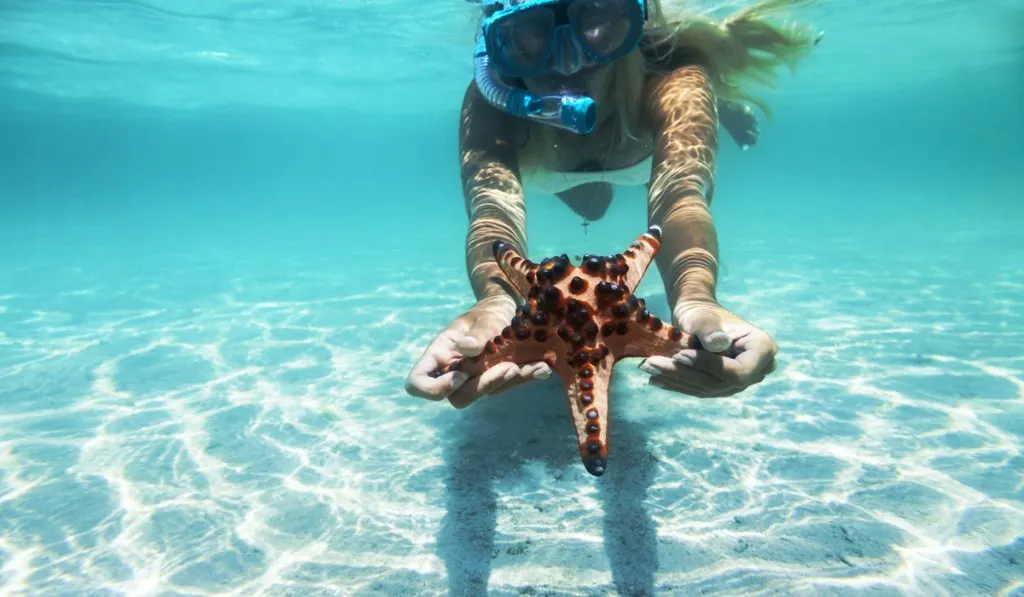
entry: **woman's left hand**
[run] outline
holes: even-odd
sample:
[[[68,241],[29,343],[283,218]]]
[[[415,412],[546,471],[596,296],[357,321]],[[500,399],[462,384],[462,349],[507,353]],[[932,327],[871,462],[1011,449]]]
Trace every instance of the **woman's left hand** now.
[[[676,325],[700,342],[699,347],[686,348],[672,357],[652,356],[641,362],[640,368],[651,375],[650,383],[663,388],[702,398],[712,398],[732,396],[761,381],[775,369],[775,358],[778,347],[768,334],[712,301],[681,301],[674,308],[673,318]]]
[[[718,104],[719,114],[719,122],[732,137],[740,148],[745,151],[757,143],[760,131],[756,115],[750,106],[739,102],[724,100],[720,100]]]

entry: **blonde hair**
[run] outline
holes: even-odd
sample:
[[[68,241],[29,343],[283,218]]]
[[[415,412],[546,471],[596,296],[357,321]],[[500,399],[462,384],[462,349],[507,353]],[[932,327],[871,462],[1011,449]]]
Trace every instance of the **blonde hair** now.
[[[770,119],[772,115],[769,105],[748,90],[751,83],[774,88],[780,66],[785,66],[794,71],[799,60],[807,56],[816,43],[817,32],[807,25],[790,22],[772,23],[768,18],[780,15],[789,9],[810,4],[816,0],[760,0],[719,21],[708,15],[679,8],[670,11],[663,8],[660,0],[648,0],[648,18],[643,42],[640,47],[613,65],[599,103],[598,122],[608,110],[619,122],[619,142],[624,143],[634,135],[640,120],[643,87],[648,74],[664,73],[680,66],[683,60],[696,61],[707,70],[718,99],[755,105]],[[530,123],[530,145],[553,142],[554,132],[550,126]],[[526,154],[535,154],[535,150],[527,150]]]
[[[784,65],[794,72],[799,60],[807,56],[815,44],[819,33],[806,24],[783,21],[777,24],[770,21],[770,17],[781,15],[790,9],[811,4],[816,0],[762,0],[740,9],[720,22],[700,14],[685,14],[666,15],[658,0],[648,0],[650,16],[645,34],[665,55],[677,55],[680,50],[691,52],[708,71],[719,99],[753,103],[771,118],[771,110],[765,102],[746,90],[751,82],[774,88],[779,67]],[[647,61],[645,65],[647,72],[657,71],[656,62]]]

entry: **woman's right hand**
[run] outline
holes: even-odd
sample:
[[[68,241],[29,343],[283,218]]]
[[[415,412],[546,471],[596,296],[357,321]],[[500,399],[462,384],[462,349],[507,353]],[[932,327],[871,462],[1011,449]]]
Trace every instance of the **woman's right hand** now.
[[[543,362],[520,365],[513,363],[502,363],[488,369],[478,376],[471,378],[464,372],[455,371],[433,378],[429,373],[456,359],[475,356],[481,353],[487,341],[500,333],[515,314],[516,306],[511,297],[504,295],[482,299],[471,309],[457,318],[430,343],[407,377],[405,385],[406,391],[411,395],[432,400],[448,399],[455,408],[465,408],[480,398],[490,395],[494,395],[526,382],[551,376],[551,368]]]

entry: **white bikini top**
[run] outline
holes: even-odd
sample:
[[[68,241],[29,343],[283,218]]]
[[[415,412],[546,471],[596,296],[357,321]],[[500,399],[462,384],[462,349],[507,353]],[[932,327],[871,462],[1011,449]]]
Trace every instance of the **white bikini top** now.
[[[554,194],[565,191],[583,184],[595,182],[605,182],[618,186],[641,186],[650,182],[653,158],[653,154],[638,163],[622,169],[591,172],[561,172],[541,169],[537,168],[523,171],[521,175],[523,188],[527,192]]]

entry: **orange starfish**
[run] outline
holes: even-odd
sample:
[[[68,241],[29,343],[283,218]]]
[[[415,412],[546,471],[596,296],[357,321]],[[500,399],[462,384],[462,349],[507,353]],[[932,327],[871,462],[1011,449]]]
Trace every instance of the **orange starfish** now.
[[[493,243],[493,253],[502,271],[526,300],[518,309],[509,326],[488,342],[480,356],[459,359],[431,373],[435,377],[457,369],[474,377],[502,361],[523,364],[544,361],[558,374],[566,391],[583,463],[590,475],[599,476],[606,471],[608,452],[608,392],[614,363],[625,358],[659,355],[670,356],[691,345],[691,338],[677,328],[665,325],[645,308],[645,301],[636,297],[633,292],[645,274],[660,246],[661,228],[653,226],[621,254],[608,257],[584,255],[579,267],[573,265],[566,255],[546,258],[538,265],[526,259],[500,241]]]

